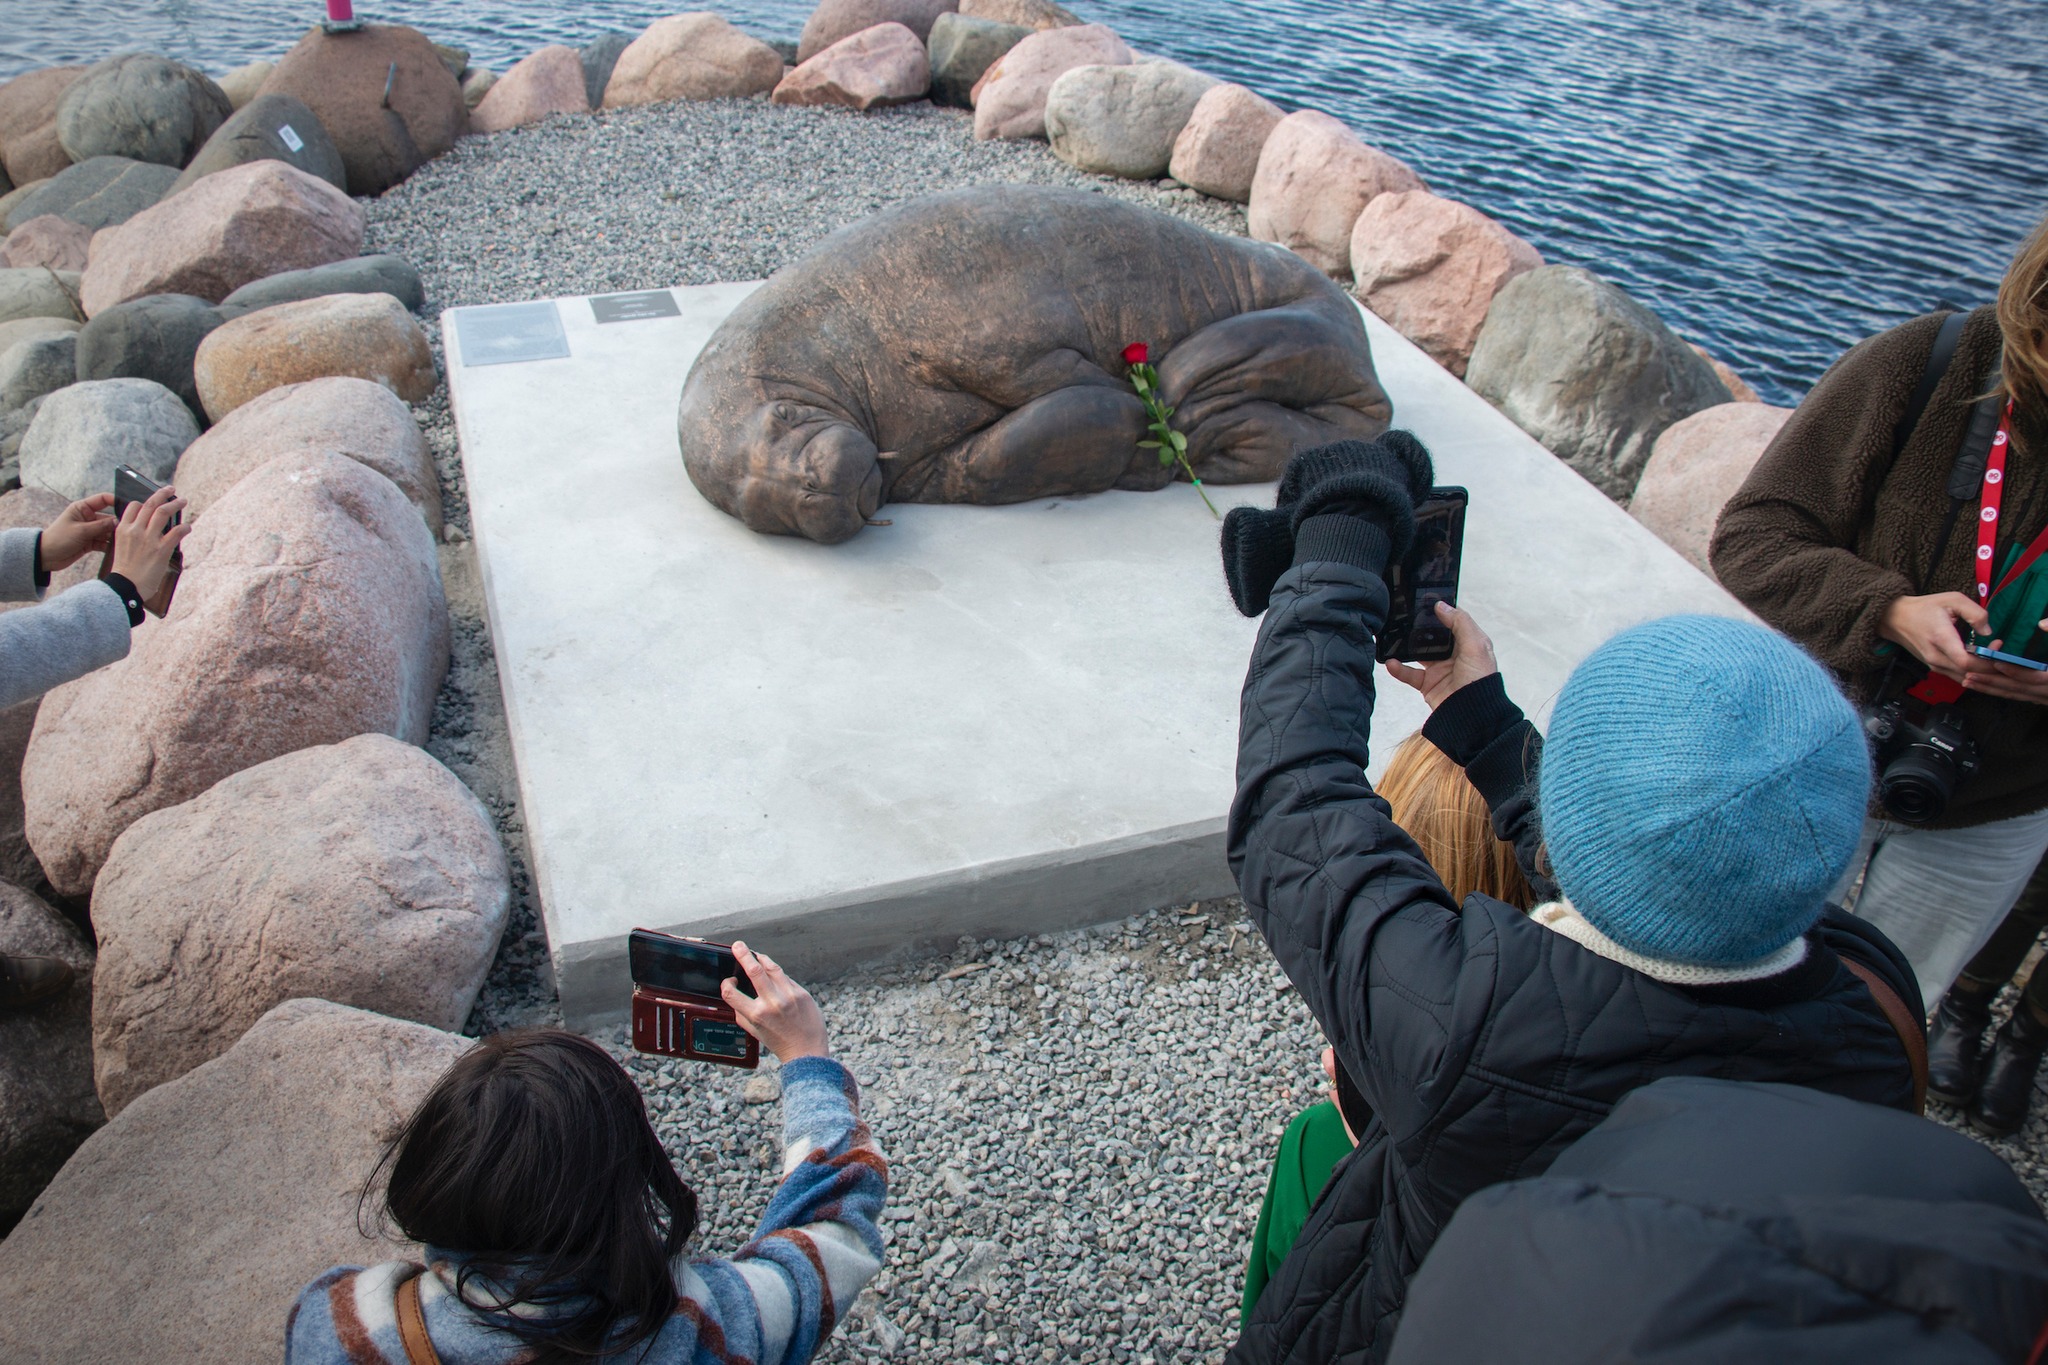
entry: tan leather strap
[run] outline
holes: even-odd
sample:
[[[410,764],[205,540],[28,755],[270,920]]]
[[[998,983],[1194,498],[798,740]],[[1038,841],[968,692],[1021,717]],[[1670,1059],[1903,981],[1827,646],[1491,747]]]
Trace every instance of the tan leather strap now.
[[[1917,1018],[1895,990],[1873,969],[1846,954],[1840,954],[1843,965],[1862,981],[1899,1036],[1908,1058],[1913,1078],[1915,1112],[1925,1114],[1929,1067],[1924,1021]]]
[[[442,1365],[426,1329],[421,1301],[421,1282],[426,1271],[422,1269],[405,1279],[398,1288],[396,1295],[396,1315],[399,1332],[409,1365]]]

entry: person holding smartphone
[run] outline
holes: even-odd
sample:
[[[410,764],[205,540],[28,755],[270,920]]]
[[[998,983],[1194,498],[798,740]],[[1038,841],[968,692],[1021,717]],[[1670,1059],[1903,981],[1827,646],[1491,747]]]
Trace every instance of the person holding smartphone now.
[[[1236,598],[1268,603],[1242,694],[1237,788],[1226,847],[1248,913],[1322,1029],[1369,1116],[1254,1306],[1228,1359],[1235,1363],[1386,1359],[1413,1271],[1464,1198],[1499,1181],[1536,1175],[1630,1091],[1663,1075],[1698,1075],[1797,1084],[1903,1109],[1915,1104],[1917,1078],[1905,1034],[1879,996],[1912,1028],[1920,1001],[1904,962],[1875,929],[1827,907],[1828,895],[1855,851],[1870,790],[1870,762],[1858,718],[1821,666],[1773,631],[1729,618],[1673,617],[1624,631],[1580,663],[1558,696],[1547,741],[1508,699],[1488,640],[1468,611],[1440,603],[1435,614],[1454,639],[1450,659],[1388,667],[1432,707],[1423,735],[1465,769],[1540,902],[1529,913],[1481,893],[1457,899],[1367,779],[1379,637],[1388,625],[1387,569],[1413,548],[1417,504],[1434,486],[1428,452],[1398,431],[1371,444],[1302,452],[1282,480],[1281,517],[1260,513],[1261,552],[1245,553],[1225,523],[1224,558]],[[1281,534],[1292,542],[1284,573],[1252,583],[1246,579]]]
[[[108,513],[115,500],[110,492],[74,502],[43,530],[23,528],[0,532],[0,601],[38,603],[32,608],[0,614],[0,707],[14,706],[123,658],[129,650],[131,629],[144,619],[143,603],[158,594],[188,528],[178,522],[185,503],[166,487],[142,503],[130,503],[122,514],[111,572],[99,580],[77,585],[45,603],[41,600],[52,576],[116,539],[117,520]],[[57,997],[69,986],[73,975],[69,965],[56,958],[0,954],[0,1009],[29,1008]]]

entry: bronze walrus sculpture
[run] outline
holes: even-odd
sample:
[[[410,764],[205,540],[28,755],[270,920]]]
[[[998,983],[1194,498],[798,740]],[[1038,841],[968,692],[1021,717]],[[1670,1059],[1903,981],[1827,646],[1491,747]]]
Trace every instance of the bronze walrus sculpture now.
[[[837,544],[855,535],[885,502],[1011,503],[1040,497],[1163,487],[1177,472],[1145,448],[1146,410],[1127,379],[1124,347],[1146,342],[1196,475],[1218,484],[1275,479],[1293,451],[1347,437],[1371,438],[1386,429],[1391,413],[1356,306],[1324,274],[1284,249],[1209,232],[1182,220],[1089,192],[998,185],[915,199],[835,232],[753,293],[720,326],[691,369],[680,400],[679,439],[689,478],[710,502],[755,530]]]

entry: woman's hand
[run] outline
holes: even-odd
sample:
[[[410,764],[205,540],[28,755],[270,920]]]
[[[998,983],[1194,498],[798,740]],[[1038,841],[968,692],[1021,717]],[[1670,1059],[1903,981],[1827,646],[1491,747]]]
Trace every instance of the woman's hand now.
[[[1976,633],[1989,629],[1988,613],[1973,598],[1958,591],[1918,596],[1903,596],[1892,601],[1885,609],[1879,625],[1879,634],[1902,647],[1929,669],[1958,682],[1994,672],[1993,665],[1968,653],[1957,623]]]
[[[128,579],[145,603],[156,597],[167,576],[172,557],[191,528],[183,523],[172,524],[187,505],[167,486],[140,503],[130,503],[123,511],[115,538],[112,571]]]
[[[69,567],[91,550],[104,550],[115,526],[114,518],[104,514],[114,501],[112,493],[100,493],[71,504],[42,532],[40,545],[41,569],[46,574],[53,574]]]
[[[831,1055],[822,1012],[806,989],[792,980],[771,958],[752,952],[742,941],[734,941],[733,952],[757,992],[752,998],[742,992],[733,978],[720,983],[722,996],[744,1027],[785,1064],[801,1057]]]
[[[2048,671],[2030,669],[1972,656],[1973,672],[1962,682],[1966,691],[2040,705],[2048,705]],[[2036,624],[2038,629],[2048,629],[2048,618]],[[2003,641],[1993,641],[1990,648],[2003,649]]]
[[[1389,660],[1384,667],[1395,679],[1420,691],[1432,711],[1452,694],[1466,685],[1497,673],[1498,668],[1492,643],[1470,614],[1448,603],[1438,602],[1435,609],[1439,620],[1451,630],[1454,642],[1453,654],[1449,660],[1419,665]]]

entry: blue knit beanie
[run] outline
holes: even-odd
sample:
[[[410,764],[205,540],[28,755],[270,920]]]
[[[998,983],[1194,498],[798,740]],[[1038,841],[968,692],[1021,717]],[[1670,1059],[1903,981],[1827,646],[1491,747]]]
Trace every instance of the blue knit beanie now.
[[[1763,957],[1800,936],[1815,922],[1858,845],[1870,790],[1872,761],[1857,716],[1824,668],[1788,640],[1756,624],[1716,617],[1676,616],[1627,630],[1600,647],[1571,674],[1554,709],[1541,762],[1539,800],[1545,840],[1559,885],[1583,918],[1622,947],[1669,962],[1730,967]]]

